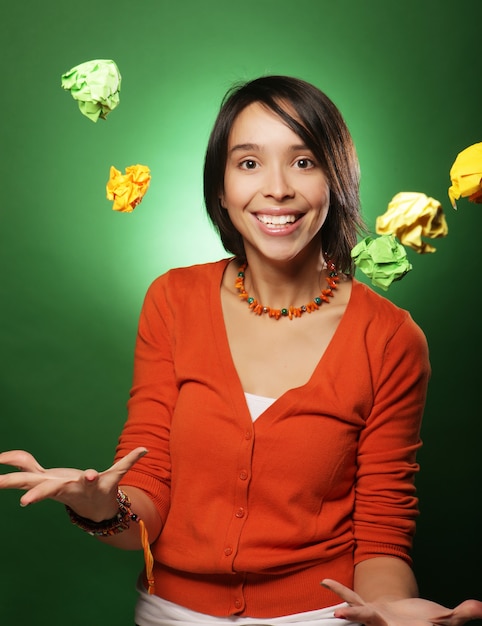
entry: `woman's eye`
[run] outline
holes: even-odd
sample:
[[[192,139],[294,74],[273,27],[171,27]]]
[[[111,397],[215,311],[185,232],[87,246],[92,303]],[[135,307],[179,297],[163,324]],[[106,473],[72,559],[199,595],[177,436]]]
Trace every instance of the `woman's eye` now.
[[[243,169],[252,170],[256,168],[258,166],[257,165],[256,161],[250,159],[246,159],[240,163],[240,167]]]
[[[308,169],[314,167],[314,163],[311,159],[305,158],[301,158],[303,159],[298,159],[296,163],[297,167],[301,169]]]

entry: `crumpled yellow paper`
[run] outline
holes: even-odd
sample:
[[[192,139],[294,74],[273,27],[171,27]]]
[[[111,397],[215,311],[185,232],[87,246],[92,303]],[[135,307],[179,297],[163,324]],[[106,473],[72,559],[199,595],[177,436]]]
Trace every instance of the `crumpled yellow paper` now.
[[[368,236],[357,244],[351,251],[351,255],[357,267],[371,279],[372,284],[386,291],[393,281],[400,280],[413,268],[406,256],[406,250],[396,239],[394,235],[383,235],[376,238]]]
[[[392,234],[396,236],[402,244],[413,249],[419,254],[436,252],[435,247],[423,241],[421,237],[438,238],[448,235],[448,228],[443,210],[440,202],[422,193],[414,192],[400,192],[394,196],[388,205],[387,211],[376,219],[376,230],[377,234],[385,235]]]
[[[107,200],[114,200],[113,210],[121,212],[132,212],[136,206],[140,203],[148,189],[151,180],[150,169],[146,166],[138,164],[126,167],[124,175],[112,165],[110,169],[110,177],[106,186]]]
[[[469,201],[476,203],[482,203],[482,143],[477,143],[468,147],[458,154],[450,170],[450,176],[452,184],[448,190],[448,194],[453,207],[456,209],[456,200],[462,197],[468,197]]]
[[[91,60],[74,67],[62,75],[61,85],[65,90],[69,90],[72,96],[78,103],[80,111],[95,123],[100,118],[105,119],[108,113],[118,106],[120,100],[121,76],[115,62],[111,60]]]

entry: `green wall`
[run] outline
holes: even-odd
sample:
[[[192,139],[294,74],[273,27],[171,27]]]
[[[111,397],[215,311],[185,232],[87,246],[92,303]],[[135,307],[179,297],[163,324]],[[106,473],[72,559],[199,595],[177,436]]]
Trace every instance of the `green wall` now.
[[[0,22],[0,151],[1,165],[0,282],[1,392],[0,449],[27,448],[46,466],[108,467],[125,414],[138,312],[148,283],[169,267],[217,259],[224,254],[203,213],[201,177],[204,147],[222,95],[233,82],[266,73],[292,74],[316,83],[339,105],[356,140],[362,167],[362,200],[369,227],[398,191],[421,191],[443,202],[450,230],[448,238],[435,242],[437,253],[422,257],[408,252],[415,270],[388,292],[388,297],[409,311],[426,332],[431,348],[433,374],[423,429],[422,471],[418,480],[422,508],[413,556],[422,594],[451,606],[469,596],[482,597],[481,498],[480,348],[479,241],[482,208],[462,200],[456,213],[448,203],[449,169],[458,151],[481,140],[480,27],[482,8],[481,0],[460,0],[452,6],[437,0],[248,0],[244,2],[183,0],[118,0],[112,3],[26,0],[3,7]],[[108,548],[70,526],[60,504],[47,502],[22,510],[18,505],[19,493],[0,493],[0,621],[2,625],[130,625],[135,598],[134,583],[142,557]],[[70,94],[60,88],[60,75],[78,63],[97,58],[114,58],[124,78],[120,106],[97,125],[82,116]],[[104,194],[111,164],[122,170],[135,162],[150,166],[153,182],[142,204],[131,214],[114,213]]]

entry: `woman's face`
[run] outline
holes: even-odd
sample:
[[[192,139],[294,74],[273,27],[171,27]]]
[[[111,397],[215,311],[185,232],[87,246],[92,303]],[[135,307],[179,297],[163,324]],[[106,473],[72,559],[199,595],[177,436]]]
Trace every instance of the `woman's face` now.
[[[247,256],[254,251],[275,261],[288,261],[295,258],[310,247],[319,255],[319,241],[316,237],[327,216],[330,198],[330,190],[324,173],[311,152],[296,133],[292,130],[272,111],[259,103],[253,103],[242,110],[234,122],[228,139],[227,158],[224,180],[224,190],[220,198],[222,206],[227,210],[233,224],[243,238]]]

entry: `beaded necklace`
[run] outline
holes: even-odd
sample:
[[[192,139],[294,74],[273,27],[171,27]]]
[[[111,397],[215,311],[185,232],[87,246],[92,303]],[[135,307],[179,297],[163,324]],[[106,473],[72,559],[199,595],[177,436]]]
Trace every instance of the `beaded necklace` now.
[[[301,315],[306,312],[310,313],[318,309],[325,302],[329,302],[329,298],[334,296],[333,290],[337,288],[337,283],[340,281],[334,263],[330,260],[326,259],[329,275],[325,278],[328,284],[328,288],[322,290],[321,293],[308,303],[299,307],[290,306],[286,308],[278,309],[263,305],[247,293],[244,286],[245,272],[248,265],[247,262],[240,266],[235,282],[235,288],[239,293],[239,297],[243,300],[247,302],[250,310],[258,315],[266,314],[271,318],[278,320],[282,317],[288,317],[290,320]]]

